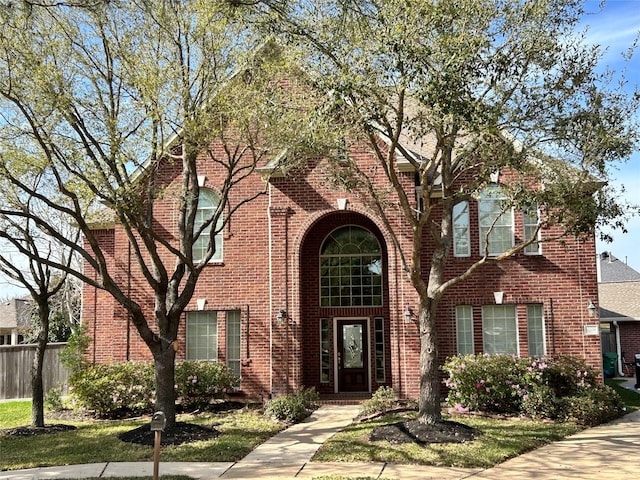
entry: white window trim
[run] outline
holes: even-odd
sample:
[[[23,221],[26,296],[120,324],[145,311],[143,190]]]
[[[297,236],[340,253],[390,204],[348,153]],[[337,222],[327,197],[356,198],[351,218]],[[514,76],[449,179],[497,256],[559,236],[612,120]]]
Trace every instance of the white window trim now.
[[[536,234],[537,247],[536,251],[530,250],[528,251],[527,249],[532,247],[534,244],[529,245],[522,250],[525,255],[537,256],[542,255],[541,230],[539,229]],[[540,217],[540,210],[536,208],[536,217],[538,223],[534,224],[526,223],[527,213],[524,209],[522,212],[523,230],[524,241],[528,240],[526,233],[526,228],[534,228],[538,226]]]
[[[468,309],[470,313],[470,319],[471,348],[471,352],[464,352],[464,354],[471,353],[471,354],[475,353],[475,338],[474,333],[473,310],[473,306],[469,305],[457,305],[455,308],[456,334],[456,350],[458,354],[461,354],[460,343],[460,334],[459,321],[463,319],[458,314],[460,308]],[[465,317],[464,320],[468,320]]]
[[[212,264],[217,263],[223,263],[224,259],[224,239],[222,226],[224,221],[223,214],[218,219],[217,223],[209,225],[208,229],[202,232],[198,238],[193,241],[192,250],[201,239],[208,244],[208,240],[204,240],[208,236],[211,229],[217,230],[220,226],[220,230],[214,235],[213,242],[215,243],[219,237],[219,248],[217,248],[214,254],[208,263]],[[216,199],[219,206],[220,199],[217,193],[213,190],[205,188],[202,188],[200,193],[204,192]],[[218,206],[214,206],[210,209],[212,216]],[[200,226],[197,219],[194,225],[194,230]],[[194,256],[194,262],[199,262],[202,258]],[[201,210],[198,206],[197,211]]]
[[[500,229],[505,229],[509,228],[511,241],[510,244],[510,248],[515,247],[515,230],[514,225],[515,223],[514,208],[512,207],[500,214],[498,218],[509,215],[509,225],[496,225],[497,218],[493,220],[491,225],[483,226],[480,217],[481,203],[489,201],[499,201],[507,198],[502,196],[496,196],[490,200],[488,193],[484,193],[491,190],[490,186],[489,188],[483,191],[478,200],[478,218],[479,240],[480,255],[485,256],[485,239],[490,247],[489,238],[487,238],[487,233],[490,229],[489,235],[496,232],[496,227]],[[494,252],[488,251],[487,254],[490,257],[495,257],[505,252],[504,251]],[[500,192],[499,187],[495,186],[498,193]],[[487,232],[482,230],[487,228]]]
[[[453,251],[454,257],[463,258],[471,256],[471,249],[470,226],[470,218],[469,201],[458,202],[452,209]],[[463,222],[462,225],[466,225],[466,235],[465,233],[467,248],[467,253],[459,253],[456,248],[458,243],[456,240],[457,236],[456,221],[456,207],[462,207],[464,211],[464,208],[466,205],[466,215],[464,216],[467,222]]]
[[[220,350],[219,325],[220,320],[218,311],[190,311],[186,313],[187,317],[185,323],[185,341],[186,345],[185,352],[185,359],[190,360],[198,360],[215,362],[219,362]],[[189,315],[211,315],[215,315],[216,328],[215,341],[215,358],[199,359],[201,358],[190,358],[189,331],[188,333],[189,325]]]
[[[242,374],[242,312],[239,310],[229,310],[225,312],[226,332],[225,334],[226,364],[228,368],[231,362],[236,362],[239,366],[238,370],[239,372],[238,377],[241,378]],[[233,337],[238,340],[238,357],[231,358],[229,354],[231,343],[230,341],[232,337],[229,334],[229,326],[231,322],[231,315],[237,315],[237,318],[233,321],[237,321],[238,335]]]
[[[530,337],[529,320],[529,313],[528,309],[530,305],[540,305],[541,309],[542,345],[543,352],[541,356],[545,356],[547,353],[547,337],[545,317],[544,308],[544,304],[537,304],[531,303],[533,304],[527,304],[527,340],[528,342]],[[529,356],[532,356],[530,349],[530,344],[528,343]]]
[[[384,306],[384,298],[385,286],[383,249],[381,243],[372,231],[358,224],[346,224],[336,228],[326,235],[320,246],[318,266],[318,273],[320,281],[319,290],[319,306],[323,308],[359,308],[380,307]],[[356,295],[349,295],[349,299],[357,298],[361,299],[361,305],[323,305],[323,299],[334,299],[333,295],[324,295],[322,281],[323,280],[322,267],[322,261],[333,257],[338,258],[359,257],[361,258],[367,256],[372,257],[378,254],[369,253],[328,255],[322,253],[326,242],[334,233],[341,229],[346,227],[358,229],[362,230],[370,234],[375,239],[380,250],[379,256],[381,272],[379,289],[380,291],[380,304],[370,303],[372,304],[366,304],[362,301],[367,298],[373,299],[377,296],[373,294],[373,287],[378,291],[378,286],[371,285],[373,295],[367,296],[362,293],[360,296]],[[342,296],[337,298],[343,298]]]
[[[517,305],[506,304],[502,307],[513,307],[515,313],[514,317],[515,325],[515,334],[516,348],[516,352],[507,352],[507,354],[513,354],[519,357],[521,352],[520,343],[520,336]],[[497,305],[483,305],[482,310],[482,324],[483,346],[483,350],[487,354],[485,331],[485,307],[494,307]]]

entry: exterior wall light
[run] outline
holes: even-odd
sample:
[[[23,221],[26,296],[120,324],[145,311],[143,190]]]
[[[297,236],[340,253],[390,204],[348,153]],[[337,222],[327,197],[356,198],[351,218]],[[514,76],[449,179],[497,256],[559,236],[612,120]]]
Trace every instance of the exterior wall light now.
[[[596,315],[597,307],[594,302],[591,299],[588,301],[587,308],[589,316],[589,317],[594,318]]]
[[[285,310],[281,309],[282,310],[279,310],[276,316],[276,319],[279,325],[281,325],[287,317],[287,313]]]

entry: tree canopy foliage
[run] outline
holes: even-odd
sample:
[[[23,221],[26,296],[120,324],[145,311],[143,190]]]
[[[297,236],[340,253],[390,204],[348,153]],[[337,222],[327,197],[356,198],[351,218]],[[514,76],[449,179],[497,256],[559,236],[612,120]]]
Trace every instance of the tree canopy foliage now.
[[[78,254],[85,268],[74,268],[49,257],[38,261],[108,292],[126,309],[133,324],[153,354],[156,363],[158,407],[164,410],[170,424],[175,420],[174,349],[181,314],[192,297],[199,274],[215,253],[215,239],[236,211],[263,191],[230,201],[230,191],[254,173],[256,167],[286,149],[301,155],[313,145],[313,134],[304,113],[291,98],[283,98],[282,75],[293,64],[277,47],[249,30],[242,16],[223,2],[136,0],[129,2],[66,2],[50,4],[5,5],[0,11],[4,27],[0,35],[0,176],[21,196],[29,197],[79,227],[85,242],[76,244],[49,218],[23,206],[3,202],[0,213],[6,219],[26,218],[38,229]],[[93,226],[106,222],[119,224],[127,236],[134,257],[154,299],[154,319],[128,293],[102,251]],[[176,242],[154,223],[154,201],[166,194],[157,176],[160,164],[178,165],[181,176],[176,192]],[[199,189],[197,162],[202,156],[225,172],[218,189],[219,202],[209,219],[196,223]],[[208,235],[204,255],[194,257],[192,247],[200,235]],[[28,179],[46,178],[46,192]],[[213,151],[213,142],[224,147]]]
[[[419,298],[419,329],[421,340],[421,419],[426,423],[440,420],[437,344],[435,325],[438,303],[448,288],[467,278],[484,265],[511,257],[535,241],[539,228],[557,226],[555,238],[595,233],[598,226],[611,225],[624,229],[623,216],[629,209],[607,183],[612,165],[629,157],[638,144],[638,94],[624,89],[626,79],[615,79],[611,72],[600,73],[597,66],[603,52],[598,46],[589,46],[577,27],[583,11],[581,0],[455,0],[451,1],[369,0],[284,1],[266,0],[253,3],[254,19],[270,32],[276,32],[292,47],[307,51],[305,67],[319,90],[332,100],[332,114],[341,120],[346,135],[369,144],[391,189],[381,188],[374,175],[351,159],[337,165],[337,177],[346,188],[365,193],[395,242],[406,272]],[[454,209],[457,204],[479,196],[501,170],[518,174],[501,184],[503,212],[513,208],[539,210],[539,225],[528,237],[495,256],[488,249],[461,274],[447,279],[444,271],[451,254]],[[416,176],[415,183],[403,181],[400,162],[409,162]],[[430,262],[425,266],[422,253],[428,240],[434,244]],[[406,225],[398,229],[391,217],[401,211]],[[409,234],[411,241],[404,244],[401,236]],[[486,231],[487,241],[496,222]]]
[[[592,234],[597,226],[608,223],[620,226],[624,207],[606,184],[611,163],[626,158],[638,143],[637,112],[639,96],[627,95],[595,67],[601,50],[586,46],[583,35],[575,30],[582,11],[580,0],[431,0],[297,0],[203,1],[135,0],[128,2],[41,2],[5,3],[0,10],[0,175],[21,195],[32,198],[77,224],[85,239],[80,246],[61,233],[51,221],[27,209],[1,205],[3,218],[23,218],[81,256],[86,270],[74,269],[48,258],[43,262],[110,293],[125,309],[154,356],[157,369],[158,406],[174,421],[173,369],[179,318],[194,292],[201,271],[215,253],[214,238],[249,197],[231,203],[229,193],[267,159],[281,158],[283,162],[303,161],[307,152],[324,153],[341,142],[366,142],[378,160],[379,169],[391,189],[383,187],[342,150],[335,177],[344,186],[364,193],[386,226],[419,299],[419,330],[421,341],[421,419],[434,422],[440,418],[437,343],[434,325],[439,300],[449,287],[469,277],[484,264],[505,259],[534,242],[532,237],[494,257],[488,250],[461,275],[445,279],[444,268],[450,255],[454,205],[478,196],[496,171],[507,169],[522,175],[506,185],[504,207],[538,207],[541,226],[563,225],[563,235]],[[124,229],[134,256],[154,298],[154,318],[148,318],[141,305],[131,298],[112,272],[91,226],[106,214]],[[176,225],[179,240],[171,242],[153,223],[154,200],[164,194],[156,176],[162,161],[181,166]],[[200,155],[224,170],[217,209],[199,228],[195,228],[199,191],[197,160]],[[320,102],[298,97],[277,86],[284,79],[307,78],[306,91]],[[211,226],[206,254],[194,259],[192,245]],[[404,182],[398,160],[410,163],[416,181]],[[435,245],[429,265],[421,263],[426,238]],[[30,179],[44,177],[55,193],[42,193]],[[406,222],[399,230],[389,215],[400,212]],[[217,142],[227,148],[214,151],[209,146]],[[440,208],[445,213],[437,219],[431,214]],[[305,75],[290,75],[300,65]],[[411,242],[401,241],[408,231]]]

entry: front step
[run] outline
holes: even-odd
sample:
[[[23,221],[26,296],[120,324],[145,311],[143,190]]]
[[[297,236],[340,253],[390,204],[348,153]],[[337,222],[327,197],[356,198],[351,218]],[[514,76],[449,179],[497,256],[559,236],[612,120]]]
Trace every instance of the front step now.
[[[359,393],[350,393],[328,394],[320,394],[318,403],[321,405],[358,405],[367,400],[371,399],[371,393]]]

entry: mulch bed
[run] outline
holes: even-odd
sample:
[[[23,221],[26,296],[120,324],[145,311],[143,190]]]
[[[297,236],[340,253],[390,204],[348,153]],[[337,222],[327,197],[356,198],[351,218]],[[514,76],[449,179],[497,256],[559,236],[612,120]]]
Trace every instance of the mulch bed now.
[[[214,428],[183,422],[176,422],[175,426],[171,428],[166,428],[161,434],[161,445],[179,445],[190,442],[211,440],[217,438],[221,433]],[[118,435],[119,439],[125,442],[151,446],[154,446],[155,440],[155,432],[151,430],[148,424],[136,428]]]
[[[422,423],[417,420],[409,420],[381,426],[374,429],[369,438],[370,441],[387,441],[393,444],[412,443],[424,444],[439,443],[462,443],[472,441],[480,434],[476,429],[460,423],[452,421],[442,421],[432,424],[428,424]]]

